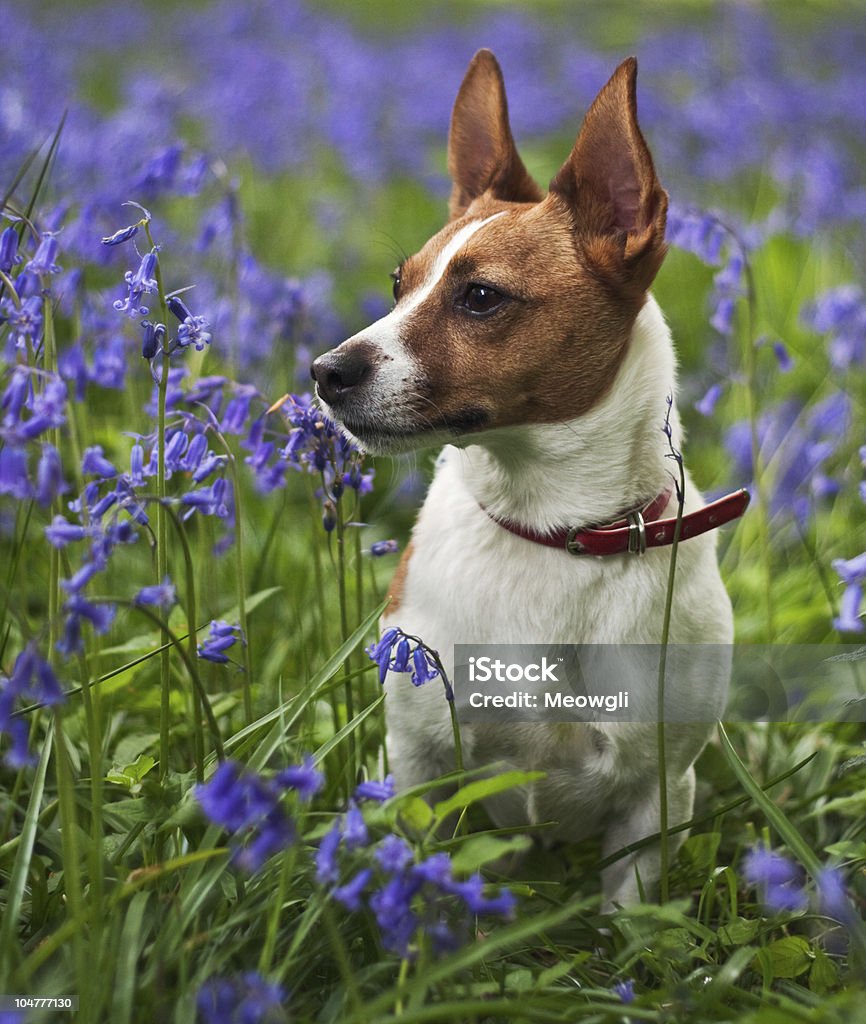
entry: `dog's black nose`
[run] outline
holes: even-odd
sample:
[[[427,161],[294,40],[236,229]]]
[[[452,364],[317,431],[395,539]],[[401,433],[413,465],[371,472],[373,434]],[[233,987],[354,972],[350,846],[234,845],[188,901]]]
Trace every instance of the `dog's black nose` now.
[[[317,385],[317,392],[329,405],[347,397],[350,393],[369,378],[373,371],[373,364],[368,347],[358,343],[343,345],[317,358],[311,368],[311,374]]]

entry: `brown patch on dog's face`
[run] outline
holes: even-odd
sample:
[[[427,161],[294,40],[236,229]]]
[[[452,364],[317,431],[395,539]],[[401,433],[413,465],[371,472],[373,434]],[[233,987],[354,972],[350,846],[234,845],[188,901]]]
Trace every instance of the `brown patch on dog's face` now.
[[[520,424],[559,422],[579,417],[603,397],[613,382],[644,296],[617,295],[576,241],[563,206],[553,195],[538,205],[510,204],[484,198],[472,204],[466,214],[403,266],[400,297],[410,299],[434,266],[436,255],[464,224],[500,215],[479,229],[454,256],[430,295],[406,317],[400,337],[413,362],[424,370],[415,387],[424,416],[464,433]],[[490,311],[474,312],[480,288],[494,295]]]

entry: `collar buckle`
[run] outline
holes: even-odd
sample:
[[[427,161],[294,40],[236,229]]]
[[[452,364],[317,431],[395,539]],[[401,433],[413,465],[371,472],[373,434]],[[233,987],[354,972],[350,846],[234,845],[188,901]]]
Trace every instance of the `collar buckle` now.
[[[647,544],[645,521],[643,516],[639,510],[628,514],[627,518],[628,524],[628,552],[635,555],[640,556],[646,552]]]

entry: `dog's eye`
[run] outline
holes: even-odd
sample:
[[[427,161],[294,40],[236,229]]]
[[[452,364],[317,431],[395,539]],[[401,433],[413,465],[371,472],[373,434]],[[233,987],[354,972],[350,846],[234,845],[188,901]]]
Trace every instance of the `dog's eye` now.
[[[394,271],[390,275],[393,280],[393,289],[392,287],[393,297],[395,302],[399,301],[399,297],[401,282],[401,268],[398,268]]]
[[[480,284],[471,284],[466,291],[461,304],[470,312],[477,315],[483,315],[491,313],[500,307],[506,300],[506,296],[489,286]]]

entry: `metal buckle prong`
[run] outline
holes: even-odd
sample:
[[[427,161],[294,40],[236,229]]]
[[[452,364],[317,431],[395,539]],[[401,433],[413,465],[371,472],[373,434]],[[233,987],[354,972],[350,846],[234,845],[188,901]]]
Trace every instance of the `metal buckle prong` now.
[[[579,555],[583,552],[583,548],[579,541],[576,540],[576,536],[579,531],[579,527],[572,527],[568,532],[565,546],[568,553],[572,555]]]
[[[645,553],[647,545],[645,522],[640,511],[630,513],[627,517],[629,526],[628,551],[633,554],[642,555]]]

